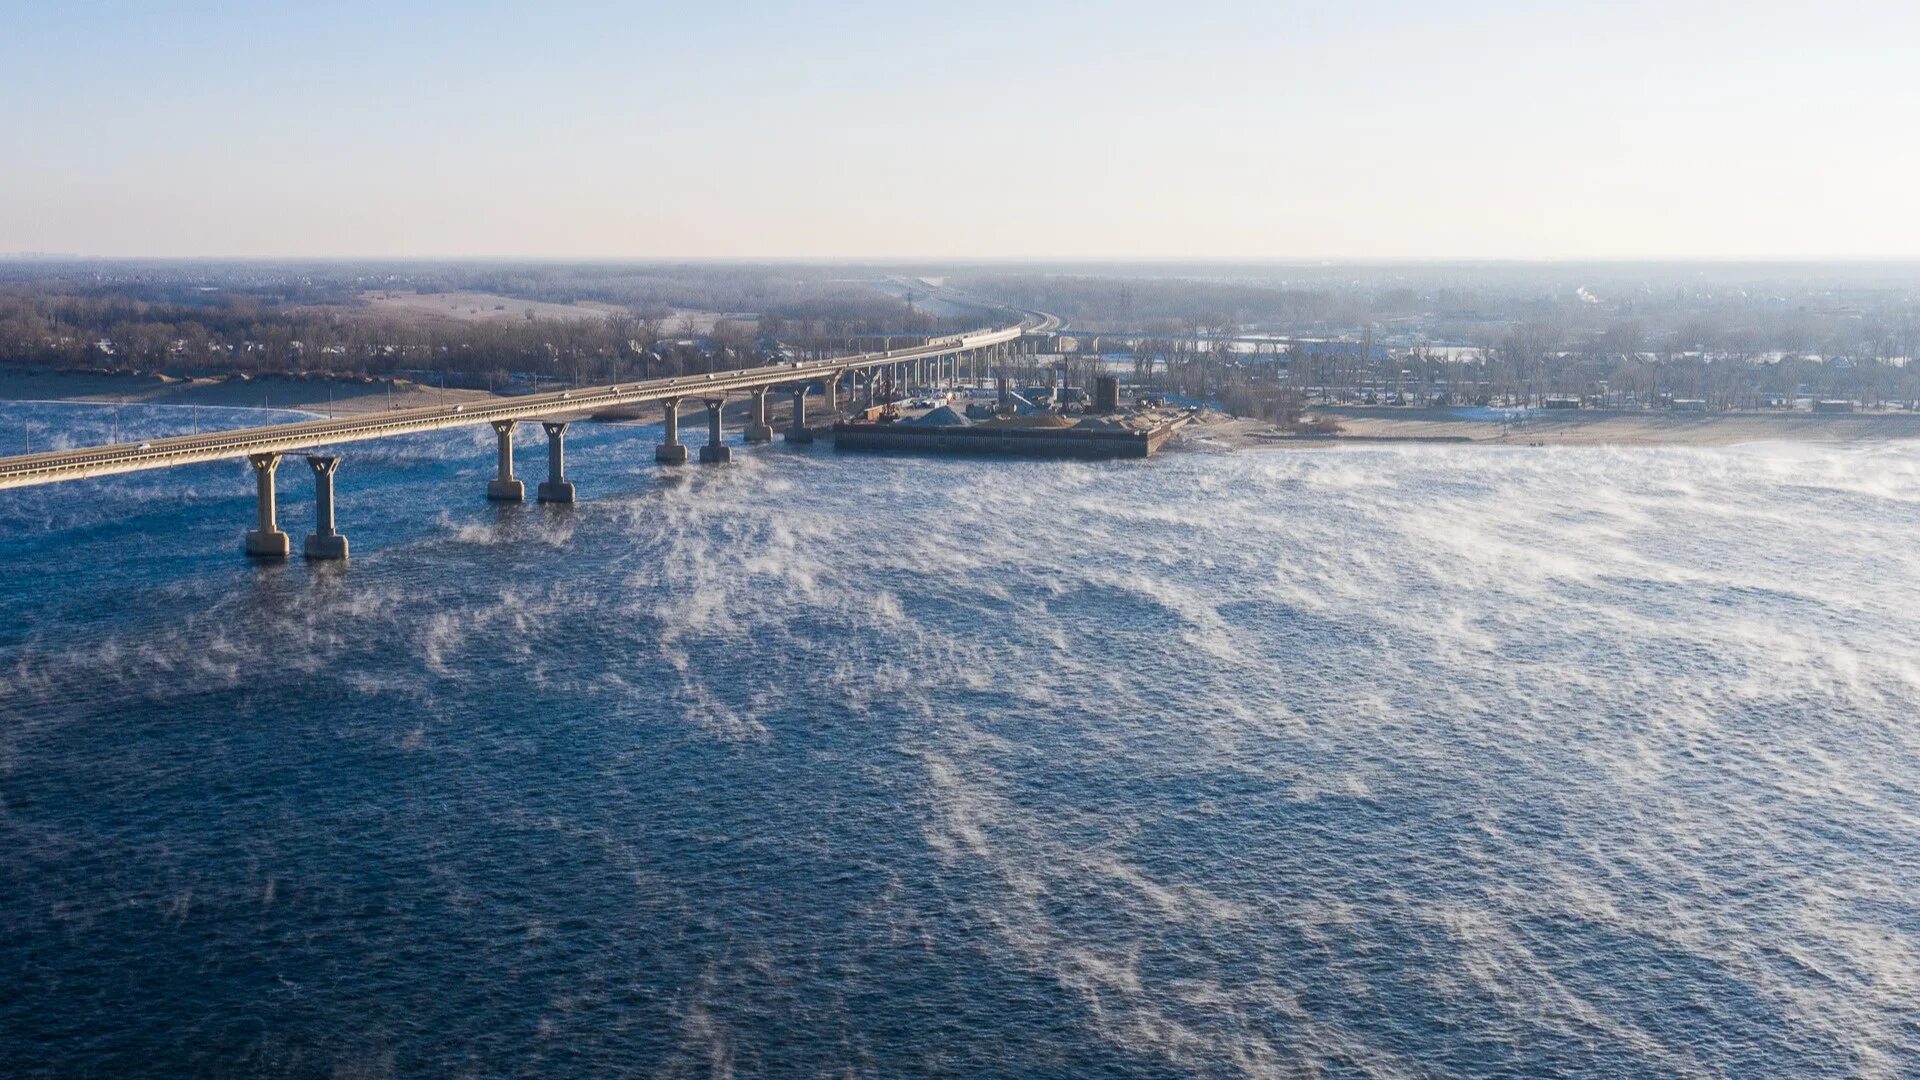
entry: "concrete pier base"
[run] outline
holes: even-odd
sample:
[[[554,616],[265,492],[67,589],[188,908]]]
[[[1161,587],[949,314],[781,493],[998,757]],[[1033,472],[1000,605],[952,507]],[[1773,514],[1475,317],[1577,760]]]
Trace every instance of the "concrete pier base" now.
[[[802,386],[793,390],[792,420],[785,434],[785,440],[789,443],[802,444],[814,442],[814,436],[808,424],[807,405],[807,387]]]
[[[569,504],[575,502],[575,489],[573,484],[564,478],[564,441],[569,425],[567,421],[544,421],[543,427],[548,437],[548,453],[549,477],[538,485],[537,496],[540,503],[562,503]]]
[[[305,539],[304,555],[308,560],[339,560],[348,558],[348,539],[342,534],[336,533],[331,535],[309,534]]]
[[[678,441],[678,427],[680,398],[670,398],[663,401],[664,411],[664,442],[657,447],[655,457],[657,464],[677,465],[687,463],[689,456],[687,447]]]
[[[277,526],[276,511],[275,474],[281,458],[279,453],[250,454],[249,461],[256,478],[257,500],[257,523],[255,528],[246,532],[244,549],[247,556],[256,558],[277,559],[289,557],[291,550],[290,537]]]
[[[498,469],[496,478],[488,482],[487,500],[498,502],[524,502],[525,484],[515,477],[513,462],[513,432],[516,422],[511,420],[491,422],[497,434],[498,452]]]
[[[722,410],[724,398],[705,400],[708,416],[710,440],[708,444],[701,447],[699,457],[700,462],[704,464],[717,464],[730,463],[732,459],[732,450],[723,443]]]
[[[291,544],[289,535],[281,530],[264,531],[256,529],[245,532],[245,552],[249,557],[260,558],[286,558],[290,556]]]
[[[753,390],[750,407],[750,419],[743,432],[744,441],[750,444],[761,444],[771,442],[773,437],[773,431],[767,420],[766,398],[769,391],[765,388]]]
[[[306,459],[315,477],[316,507],[316,531],[307,535],[304,546],[305,557],[310,560],[338,560],[348,558],[348,539],[337,531],[334,507],[334,477],[341,459],[336,455],[308,455]]]

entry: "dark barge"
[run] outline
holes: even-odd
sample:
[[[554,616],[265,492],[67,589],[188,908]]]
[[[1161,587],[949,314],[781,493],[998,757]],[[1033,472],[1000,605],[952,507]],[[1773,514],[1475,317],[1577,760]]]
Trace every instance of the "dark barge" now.
[[[1158,450],[1186,420],[1183,416],[1139,425],[1096,421],[1056,427],[997,423],[954,425],[928,425],[903,422],[850,421],[832,426],[835,449],[857,451],[890,451],[963,455],[1097,459],[1146,458]]]

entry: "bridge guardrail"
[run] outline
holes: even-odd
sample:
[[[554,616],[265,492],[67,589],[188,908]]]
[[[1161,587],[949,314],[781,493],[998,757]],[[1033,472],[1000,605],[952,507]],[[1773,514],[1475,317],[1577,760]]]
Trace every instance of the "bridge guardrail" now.
[[[284,452],[474,424],[591,411],[603,406],[715,395],[837,376],[847,371],[958,352],[1016,340],[1033,329],[1025,319],[1020,324],[963,334],[910,348],[809,362],[555,392],[498,402],[419,407],[372,416],[308,421],[200,435],[166,437],[135,444],[120,444],[0,458],[0,489],[268,453]]]

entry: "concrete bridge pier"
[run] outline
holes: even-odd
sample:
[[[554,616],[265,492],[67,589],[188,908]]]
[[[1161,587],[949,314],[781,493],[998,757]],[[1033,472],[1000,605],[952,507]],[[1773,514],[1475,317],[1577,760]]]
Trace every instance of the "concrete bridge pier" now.
[[[537,500],[542,503],[573,503],[575,499],[575,486],[564,477],[564,439],[570,422],[562,421],[543,421],[542,425],[548,437],[548,478],[537,486]]]
[[[306,460],[315,477],[316,511],[316,531],[307,535],[304,547],[305,557],[310,560],[339,560],[348,558],[348,540],[336,530],[334,506],[334,477],[341,460],[338,455],[307,455]]]
[[[487,497],[490,501],[505,502],[520,502],[524,500],[524,484],[515,477],[513,463],[513,433],[518,421],[510,420],[491,421],[498,439],[498,462],[497,477],[488,483]]]
[[[792,414],[791,424],[785,434],[785,442],[801,444],[810,443],[815,440],[808,423],[806,403],[809,388],[807,384],[800,384],[793,389]]]
[[[865,391],[864,398],[866,408],[872,408],[876,403],[876,385],[879,375],[877,370],[869,369],[865,374]]]
[[[250,454],[249,461],[255,473],[257,492],[257,527],[245,533],[245,554],[255,558],[285,558],[290,555],[291,547],[288,535],[277,528],[276,516],[275,473],[282,457],[279,453]]]
[[[842,377],[838,372],[824,382],[825,405],[830,418],[837,418],[839,410],[838,405],[838,385]]]
[[[766,400],[770,387],[760,387],[751,391],[750,420],[744,431],[744,438],[747,443],[754,444],[772,442],[773,432],[767,421],[767,409]]]
[[[656,448],[656,462],[663,464],[677,465],[686,463],[689,455],[686,447],[678,441],[680,398],[668,398],[663,401],[664,409],[664,441]]]
[[[709,398],[704,401],[707,410],[709,430],[709,443],[700,449],[699,459],[702,464],[730,463],[732,450],[723,443],[722,410],[725,398]]]

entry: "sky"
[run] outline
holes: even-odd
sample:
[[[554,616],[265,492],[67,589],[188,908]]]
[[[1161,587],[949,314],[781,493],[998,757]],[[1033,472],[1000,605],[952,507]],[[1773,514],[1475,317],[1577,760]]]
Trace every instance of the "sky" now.
[[[118,3],[0,0],[0,253],[213,257],[1459,259],[1920,257],[1920,4],[1866,0],[1699,2],[1161,0],[1157,3],[968,2],[650,3]]]

